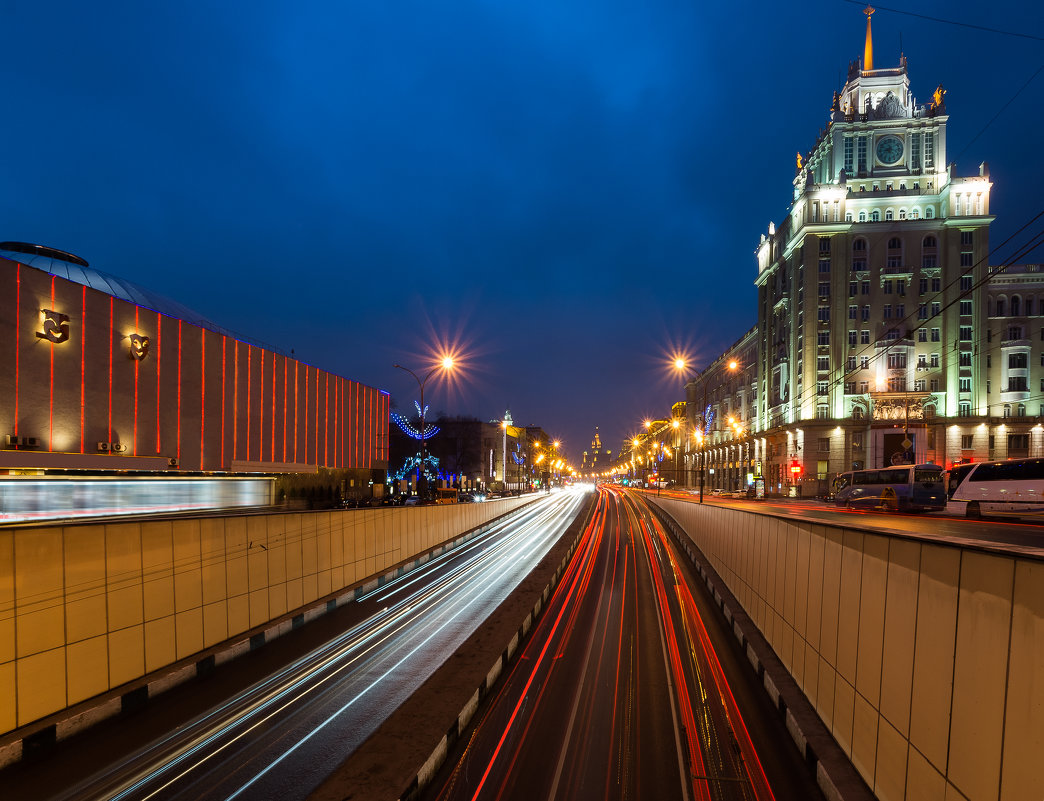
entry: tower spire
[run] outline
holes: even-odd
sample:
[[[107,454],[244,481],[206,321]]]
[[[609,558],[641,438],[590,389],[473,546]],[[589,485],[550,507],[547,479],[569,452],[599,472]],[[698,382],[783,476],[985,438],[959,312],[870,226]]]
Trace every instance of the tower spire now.
[[[871,24],[871,16],[875,10],[872,6],[868,5],[864,11],[867,19],[863,66],[864,71],[869,71],[873,70],[873,50]]]

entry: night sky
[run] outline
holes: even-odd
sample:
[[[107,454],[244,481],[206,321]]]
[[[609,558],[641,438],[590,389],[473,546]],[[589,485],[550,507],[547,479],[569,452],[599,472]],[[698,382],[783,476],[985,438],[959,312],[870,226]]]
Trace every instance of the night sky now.
[[[680,351],[702,366],[756,323],[754,249],[770,221],[780,221],[790,199],[796,152],[810,149],[851,60],[862,56],[863,6],[841,0],[736,5],[673,0],[376,2],[71,2],[8,0],[3,5],[3,239],[45,244],[78,254],[97,268],[175,298],[233,331],[294,353],[304,361],[387,390],[401,408],[412,407],[417,385],[393,363],[420,369],[445,345],[462,353],[464,367],[451,384],[432,379],[425,393],[433,411],[498,419],[509,406],[516,422],[543,425],[578,458],[596,426],[613,451],[645,415],[664,415],[683,392],[668,357]],[[994,244],[1041,211],[1039,146],[1044,95],[1044,66],[1043,42],[879,10],[874,16],[875,67],[896,66],[902,39],[917,102],[926,102],[940,80],[948,90],[949,157],[961,175],[975,174],[985,158],[993,176]],[[976,4],[954,0],[901,4],[918,14],[1036,36],[1044,33],[1044,5],[1031,3]]]

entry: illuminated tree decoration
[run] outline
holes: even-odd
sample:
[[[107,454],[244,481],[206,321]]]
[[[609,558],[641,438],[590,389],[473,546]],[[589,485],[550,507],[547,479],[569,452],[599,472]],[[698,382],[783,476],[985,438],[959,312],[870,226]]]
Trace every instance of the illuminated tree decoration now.
[[[419,454],[407,458],[402,467],[393,475],[394,481],[401,481],[409,474],[417,472],[420,462]],[[439,460],[428,453],[425,460],[425,465],[424,474],[428,479],[433,480],[439,477]]]

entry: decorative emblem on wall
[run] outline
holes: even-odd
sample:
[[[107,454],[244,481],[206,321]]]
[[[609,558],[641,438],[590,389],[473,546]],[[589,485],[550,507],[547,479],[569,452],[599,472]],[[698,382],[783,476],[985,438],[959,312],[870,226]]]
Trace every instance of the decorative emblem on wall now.
[[[132,359],[139,361],[144,360],[148,353],[150,337],[135,333],[129,336],[130,344],[129,352]]]
[[[41,331],[36,332],[36,337],[56,344],[65,342],[70,338],[69,323],[69,316],[50,309],[41,309],[43,318]]]

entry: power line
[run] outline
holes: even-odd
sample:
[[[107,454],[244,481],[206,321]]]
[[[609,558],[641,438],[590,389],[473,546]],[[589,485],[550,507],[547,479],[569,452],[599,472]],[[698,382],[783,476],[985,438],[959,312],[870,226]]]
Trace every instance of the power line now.
[[[1044,41],[1044,37],[1022,32],[1007,31],[990,27],[921,14],[903,9],[891,8],[875,4],[874,9],[905,15],[940,23],[1003,35],[1039,41]],[[864,0],[844,0],[850,3],[863,6]]]

